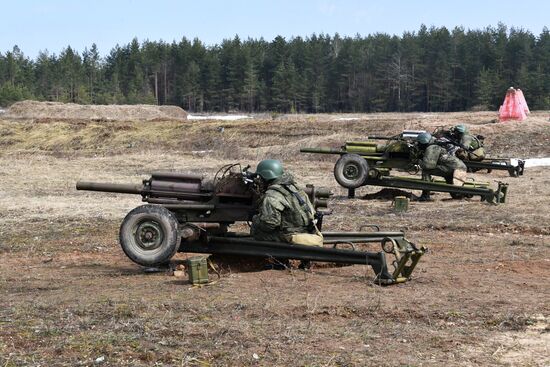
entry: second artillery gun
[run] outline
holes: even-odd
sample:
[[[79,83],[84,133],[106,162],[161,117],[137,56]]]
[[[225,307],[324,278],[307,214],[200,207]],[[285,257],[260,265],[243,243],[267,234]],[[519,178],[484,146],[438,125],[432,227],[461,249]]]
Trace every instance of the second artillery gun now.
[[[349,141],[339,148],[316,147],[312,148],[301,148],[299,152],[322,154],[341,155],[334,166],[334,175],[336,180],[340,185],[348,190],[348,197],[354,197],[356,188],[367,185],[444,192],[448,192],[454,198],[480,196],[482,201],[493,203],[505,203],[508,185],[499,181],[496,189],[490,188],[489,182],[467,182],[460,186],[449,184],[442,180],[427,181],[414,177],[394,176],[390,174],[393,169],[406,172],[413,175],[419,173],[418,161],[420,157],[420,153],[414,141],[417,135],[425,131],[405,131],[393,137],[370,136],[364,141]],[[516,177],[523,174],[524,161],[520,161],[515,165],[508,161],[487,160],[481,161],[464,161],[469,170],[476,171],[482,169],[493,170],[507,170],[511,175]]]
[[[205,180],[201,175],[170,172],[155,172],[140,185],[85,182],[77,182],[76,189],[81,190],[140,195],[147,204],[137,207],[128,213],[121,224],[119,238],[123,251],[133,261],[143,266],[155,266],[167,263],[177,252],[238,255],[285,259],[308,260],[322,262],[371,265],[376,275],[376,282],[380,284],[392,284],[407,281],[425,250],[406,240],[403,232],[382,232],[375,226],[373,231],[339,232],[323,232],[324,247],[316,247],[277,242],[257,241],[247,233],[231,232],[229,228],[232,223],[250,221],[255,213],[264,190],[262,181],[246,168],[242,170],[239,164],[231,164],[221,168],[212,181]],[[325,208],[332,193],[328,190],[316,188],[312,185],[307,185],[305,190],[316,209]],[[355,251],[357,244],[379,243],[382,251],[376,252]],[[388,268],[385,253],[393,255],[392,272]],[[317,211],[317,226],[322,229],[323,211]],[[351,246],[352,250],[338,247]]]

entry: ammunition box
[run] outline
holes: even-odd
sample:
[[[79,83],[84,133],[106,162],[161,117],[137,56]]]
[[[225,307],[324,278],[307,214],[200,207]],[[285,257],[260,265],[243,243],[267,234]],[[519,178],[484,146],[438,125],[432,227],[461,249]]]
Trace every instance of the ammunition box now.
[[[408,210],[409,204],[409,198],[408,198],[404,196],[396,196],[394,202],[394,210],[397,212],[405,212]]]
[[[187,270],[188,274],[189,282],[194,285],[199,284],[205,284],[209,282],[208,273],[208,256],[195,256],[187,259]]]

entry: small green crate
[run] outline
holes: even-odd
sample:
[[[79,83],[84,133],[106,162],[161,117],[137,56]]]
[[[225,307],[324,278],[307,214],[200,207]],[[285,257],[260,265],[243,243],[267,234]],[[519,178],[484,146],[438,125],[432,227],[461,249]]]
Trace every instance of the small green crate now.
[[[208,269],[208,256],[195,256],[187,259],[187,270],[188,274],[189,282],[194,285],[199,284],[205,284],[209,282]]]
[[[404,196],[396,196],[394,200],[394,208],[395,212],[401,213],[407,211],[409,207],[409,198],[408,198]]]

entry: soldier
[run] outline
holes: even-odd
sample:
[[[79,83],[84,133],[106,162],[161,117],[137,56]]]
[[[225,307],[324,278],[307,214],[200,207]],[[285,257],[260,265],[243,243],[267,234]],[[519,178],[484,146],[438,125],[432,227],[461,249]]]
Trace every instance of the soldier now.
[[[462,161],[456,157],[449,154],[446,149],[437,144],[429,133],[422,133],[417,136],[418,146],[422,154],[419,164],[422,171],[422,176],[424,180],[431,180],[432,175],[443,177],[448,184],[454,184],[454,179],[464,182],[466,167]],[[419,200],[424,201],[430,200],[430,192],[424,189]]]
[[[480,161],[484,159],[485,153],[483,146],[483,142],[484,138],[480,135],[476,136],[470,134],[468,128],[464,125],[460,124],[455,126],[444,132],[442,136],[438,139],[438,143],[444,145],[448,152],[456,156],[461,160]]]
[[[469,147],[471,143],[473,136],[469,134],[468,128],[464,124],[460,124],[453,127],[449,130],[449,135],[452,141],[457,145],[463,147]]]
[[[324,239],[314,223],[315,211],[306,193],[297,187],[295,180],[290,174],[284,172],[281,162],[269,159],[260,162],[257,167],[256,172],[267,185],[267,189],[258,208],[258,214],[254,215],[251,228],[251,234],[256,240],[279,241],[304,245],[322,246]],[[302,269],[308,269],[311,265],[310,261],[302,261],[299,266]],[[281,265],[289,266],[288,260],[282,260]]]
[[[298,188],[294,178],[289,174],[284,172],[281,162],[269,159],[260,162],[257,167],[256,172],[266,183],[267,189],[261,200],[257,214],[253,217],[251,231],[254,238],[259,240],[293,242],[293,235],[306,233],[313,234],[318,233],[314,221],[314,208],[305,192]]]

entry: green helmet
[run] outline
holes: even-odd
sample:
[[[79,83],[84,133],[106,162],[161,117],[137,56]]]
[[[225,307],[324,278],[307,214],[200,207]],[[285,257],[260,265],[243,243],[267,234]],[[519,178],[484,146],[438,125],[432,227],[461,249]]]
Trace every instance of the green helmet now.
[[[416,139],[418,143],[423,144],[429,144],[432,138],[432,135],[429,133],[425,132],[418,135],[417,135]]]
[[[454,128],[455,131],[462,134],[468,133],[468,129],[465,125],[461,124],[460,125],[456,125]]]
[[[283,175],[283,167],[280,161],[271,159],[263,160],[258,164],[256,169],[256,173],[266,181],[270,181],[279,178]]]

